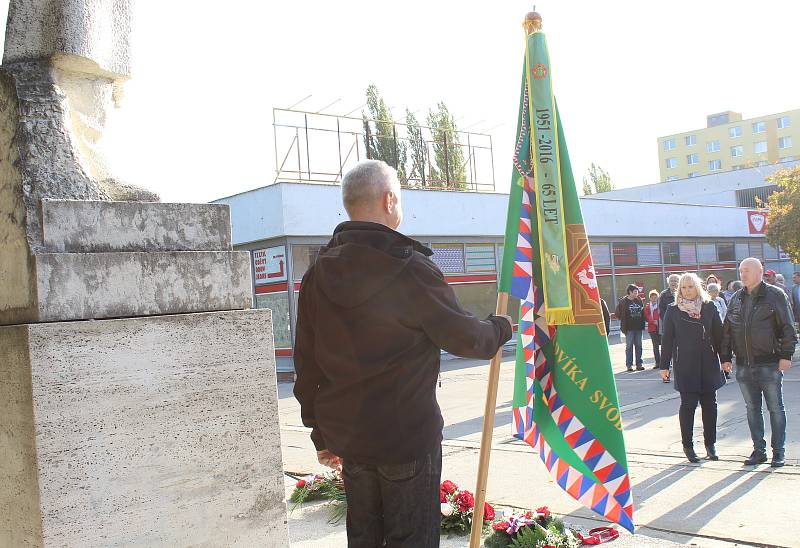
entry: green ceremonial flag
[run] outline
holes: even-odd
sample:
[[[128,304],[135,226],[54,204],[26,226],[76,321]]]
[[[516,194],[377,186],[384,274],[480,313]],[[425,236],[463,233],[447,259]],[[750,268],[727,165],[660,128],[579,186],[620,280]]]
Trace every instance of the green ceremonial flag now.
[[[633,531],[633,506],[619,405],[612,369],[595,274],[561,121],[551,85],[552,72],[544,33],[536,29],[528,34],[520,100],[517,147],[515,151],[500,288],[521,300],[513,403],[514,435],[533,446],[557,483],[569,494],[599,514]]]

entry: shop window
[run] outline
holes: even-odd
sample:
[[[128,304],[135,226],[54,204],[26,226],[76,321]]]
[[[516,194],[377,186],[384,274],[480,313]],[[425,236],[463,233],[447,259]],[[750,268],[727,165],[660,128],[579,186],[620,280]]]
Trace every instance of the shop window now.
[[[465,261],[467,273],[491,273],[496,272],[496,267],[495,248],[494,244],[467,244],[465,247]]]
[[[711,263],[716,262],[717,258],[716,245],[712,243],[698,243],[697,248],[698,262],[703,263]]]
[[[748,246],[749,250],[749,256],[760,259],[764,260],[764,254],[762,244],[761,242],[750,242]]]
[[[598,288],[601,298],[605,300],[610,312],[613,313],[615,306],[615,300],[613,292],[612,276],[595,276],[598,284]]]
[[[432,260],[444,274],[453,273],[465,273],[464,254],[464,244],[433,244],[431,248],[433,252]]]
[[[749,247],[747,243],[743,242],[735,242],[735,250],[736,260],[739,261],[749,257]]]
[[[734,243],[728,242],[720,242],[716,244],[718,260],[721,262],[731,262],[736,261],[736,253]]]
[[[255,308],[269,308],[272,312],[272,319],[274,342],[275,348],[288,348],[292,346],[290,323],[288,294],[284,291],[279,292],[255,295]]]
[[[779,258],[778,249],[772,246],[765,242],[764,247],[764,259],[771,259],[775,260]]]
[[[680,264],[680,257],[679,244],[676,242],[662,242],[662,254],[663,264]]]
[[[292,251],[293,277],[295,281],[300,281],[311,265],[313,265],[318,256],[321,246],[317,245],[292,245],[291,249]]]
[[[495,313],[497,301],[497,283],[475,283],[471,284],[452,285],[451,286],[463,308],[467,310],[479,318],[483,319],[489,315]],[[519,307],[518,301],[516,306]]]
[[[664,289],[665,284],[660,273],[652,273],[650,274],[633,274],[619,275],[615,276],[615,284],[618,300],[627,294],[626,289],[629,284],[633,284],[640,288],[640,298],[645,301],[650,290],[654,289],[660,292]],[[617,304],[607,301],[611,312],[613,312]]]
[[[633,266],[637,265],[637,248],[636,243],[630,242],[616,242],[612,244],[612,249],[614,264],[616,266]]]
[[[593,264],[596,266],[611,266],[611,257],[609,244],[605,243],[590,243],[590,251],[592,256]]]
[[[681,264],[692,264],[697,263],[697,257],[695,245],[694,243],[681,242],[680,245],[680,260]]]
[[[640,265],[656,265],[661,264],[661,255],[660,244],[657,243],[653,244],[648,244],[640,243],[638,246],[638,260]]]

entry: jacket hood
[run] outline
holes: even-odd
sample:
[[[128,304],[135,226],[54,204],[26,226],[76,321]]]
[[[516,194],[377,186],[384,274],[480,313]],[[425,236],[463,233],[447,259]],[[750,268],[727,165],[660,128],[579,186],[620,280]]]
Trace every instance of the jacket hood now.
[[[349,221],[341,224],[337,227],[330,242],[321,249],[315,265],[315,276],[318,286],[334,304],[347,308],[353,308],[362,304],[386,288],[405,268],[412,259],[413,252],[417,251],[426,256],[432,255],[432,251],[418,242],[383,225],[374,223]]]

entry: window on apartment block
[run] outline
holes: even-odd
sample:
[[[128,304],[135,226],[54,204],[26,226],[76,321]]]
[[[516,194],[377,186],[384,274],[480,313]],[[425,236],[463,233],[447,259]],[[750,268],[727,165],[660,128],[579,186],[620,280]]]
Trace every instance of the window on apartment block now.
[[[699,163],[699,155],[695,153],[696,154],[693,154],[687,155],[687,164],[690,165],[694,165]]]
[[[790,127],[790,117],[788,116],[782,116],[777,119],[777,128],[782,129]]]
[[[741,136],[742,134],[742,128],[739,126],[735,126],[730,128],[729,129],[729,137],[732,138],[736,138]]]
[[[664,141],[664,150],[668,151],[676,148],[676,140],[673,138]]]
[[[685,137],[685,145],[688,146],[692,146],[696,145],[697,141],[697,139],[696,135],[688,135],[686,136]]]
[[[714,140],[716,141],[711,141],[707,142],[707,152],[711,153],[720,151],[720,141],[718,140]]]
[[[709,164],[709,171],[717,171],[721,170],[721,160],[717,159],[715,160],[710,160],[708,166]]]
[[[753,134],[757,134],[764,133],[766,129],[766,125],[764,121],[759,121],[761,122],[754,122],[752,125],[752,132]]]
[[[759,153],[766,153],[767,151],[767,141],[759,141],[754,144],[754,152],[758,154]]]
[[[677,159],[675,158],[670,158],[666,159],[665,164],[667,169],[673,169],[677,167]]]
[[[732,157],[739,157],[743,156],[743,146],[741,145],[736,145],[738,146],[734,146],[730,147],[730,152]]]
[[[785,137],[780,137],[778,140],[778,148],[780,149],[784,149],[792,147],[792,137],[790,136],[783,136]]]

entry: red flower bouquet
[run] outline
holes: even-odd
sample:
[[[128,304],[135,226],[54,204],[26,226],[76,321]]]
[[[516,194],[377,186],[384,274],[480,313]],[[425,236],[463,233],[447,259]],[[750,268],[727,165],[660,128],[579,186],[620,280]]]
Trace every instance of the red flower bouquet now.
[[[457,485],[451,481],[445,480],[440,487],[441,517],[441,529],[443,533],[465,535],[469,533],[471,529],[475,503],[473,494],[466,490],[459,490]],[[490,524],[496,515],[492,505],[485,503],[484,510],[484,525]]]

